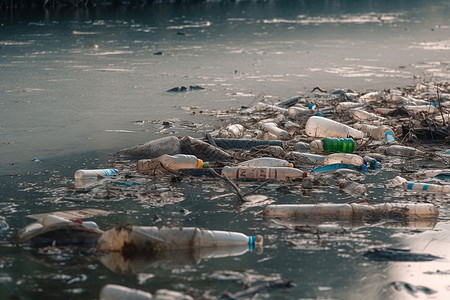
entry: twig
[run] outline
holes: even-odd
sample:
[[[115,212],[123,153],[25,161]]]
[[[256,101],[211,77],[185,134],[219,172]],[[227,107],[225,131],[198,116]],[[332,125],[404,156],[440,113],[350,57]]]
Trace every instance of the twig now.
[[[239,197],[241,202],[248,202],[248,200],[246,200],[244,195],[242,193],[238,186],[231,181],[226,175],[222,175],[218,173],[213,169],[210,169],[212,173],[226,181],[231,185],[236,192],[237,196]]]

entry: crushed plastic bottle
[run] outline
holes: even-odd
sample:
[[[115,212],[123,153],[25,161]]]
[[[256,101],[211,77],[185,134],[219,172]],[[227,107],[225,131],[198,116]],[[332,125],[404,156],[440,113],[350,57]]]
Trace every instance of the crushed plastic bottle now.
[[[376,149],[377,152],[380,153],[387,155],[401,156],[410,157],[420,157],[425,155],[425,152],[422,151],[412,147],[397,145],[392,145],[387,147],[381,146]]]
[[[137,162],[137,170],[142,171],[148,171],[159,170],[163,171],[167,170],[169,171],[176,172],[181,169],[200,168],[205,168],[209,167],[209,164],[204,162],[200,159],[193,155],[180,154],[172,155],[165,155],[167,154],[161,156],[154,159],[142,159]]]
[[[346,138],[350,137],[355,138],[363,138],[367,135],[365,133],[359,130],[353,128],[349,126],[327,118],[316,116],[312,116],[307,120],[305,127],[306,134],[311,137],[327,137]]]
[[[350,153],[354,151],[355,147],[355,143],[353,139],[349,138],[323,138],[325,139],[312,141],[310,144],[310,149],[311,153],[333,152]]]
[[[382,140],[388,142],[388,143],[395,142],[395,136],[393,131],[390,127],[386,126],[376,126],[365,124],[354,124],[353,127],[364,132],[369,136],[377,140]]]
[[[340,183],[339,184],[339,188],[346,193],[354,197],[358,197],[364,195],[366,191],[366,187],[362,184],[355,182],[342,182]]]
[[[153,158],[166,154],[171,155],[180,153],[180,141],[177,137],[173,136],[165,137],[150,141],[144,144],[135,146],[121,150],[118,153],[119,155],[126,156],[138,157]]]
[[[267,179],[290,180],[298,180],[307,177],[307,173],[298,169],[289,167],[242,167],[238,166],[236,167],[224,166],[221,174],[225,176],[230,179],[247,179],[252,180]]]
[[[261,158],[256,158],[239,163],[238,166],[253,167],[289,167],[294,168],[293,164],[285,160],[271,157],[259,157]]]

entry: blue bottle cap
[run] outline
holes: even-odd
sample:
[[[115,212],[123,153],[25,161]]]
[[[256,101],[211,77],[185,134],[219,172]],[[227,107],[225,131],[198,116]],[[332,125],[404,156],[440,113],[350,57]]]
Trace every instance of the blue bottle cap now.
[[[255,236],[249,236],[249,241],[248,243],[249,247],[249,251],[253,252],[252,251],[254,250],[255,246]]]
[[[360,166],[362,170],[367,170],[367,166],[364,164],[363,164]]]
[[[309,109],[311,109],[315,108],[315,105],[313,103],[309,103],[308,106]]]
[[[388,131],[385,134],[385,140],[390,143],[391,142],[395,142],[395,140],[393,136],[392,132]]]
[[[317,116],[323,117],[323,114],[320,112],[319,112],[314,115]]]
[[[432,106],[437,107],[438,103],[431,103],[431,105],[434,105]]]

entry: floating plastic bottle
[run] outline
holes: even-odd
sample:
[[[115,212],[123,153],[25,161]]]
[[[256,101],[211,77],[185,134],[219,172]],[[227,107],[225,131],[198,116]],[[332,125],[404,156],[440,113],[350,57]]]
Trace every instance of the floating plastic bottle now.
[[[51,215],[47,215],[37,220],[37,222],[43,225],[44,226],[52,225],[52,224],[64,222],[71,222],[70,220],[60,217],[59,216],[50,214]]]
[[[264,179],[293,180],[300,179],[307,177],[307,173],[295,168],[287,167],[233,167],[225,166],[222,170],[222,175],[224,175],[230,179],[251,179],[253,180]]]
[[[87,180],[95,178],[96,179],[102,178],[110,176],[117,175],[118,171],[115,169],[102,169],[88,170],[80,169],[82,170],[77,170],[74,175],[75,179],[78,180]]]
[[[321,217],[328,218],[361,218],[366,217],[373,218],[386,216],[391,217],[397,214],[399,217],[420,218],[430,218],[438,216],[438,211],[435,205],[427,203],[393,203],[371,204],[358,204],[354,203],[348,204],[336,204],[284,204],[276,205],[274,204],[266,206],[263,212],[265,217],[301,218],[317,218]]]
[[[310,171],[316,173],[323,172],[334,171],[342,169],[348,169],[366,172],[367,168],[367,166],[363,164],[362,165],[346,164],[338,163],[334,163],[336,164],[330,164],[314,168]]]
[[[402,156],[409,157],[417,157],[424,156],[426,153],[422,151],[412,147],[397,145],[392,145],[387,147],[381,146],[376,149],[377,152],[382,153],[386,155]]]
[[[243,149],[248,150],[254,147],[263,146],[268,146],[272,145],[281,146],[281,148],[284,144],[284,142],[280,140],[267,141],[261,140],[239,139],[224,139],[218,138],[220,139],[212,139],[210,143],[214,142],[216,146],[226,150],[233,149]]]
[[[426,184],[428,183],[403,182],[402,184],[403,188],[407,191],[418,191],[434,193],[444,193],[449,194],[450,192],[450,185]]]
[[[347,153],[336,153],[325,156],[324,161],[323,160],[324,165],[335,164],[351,164],[355,165],[360,166],[364,164],[364,159],[360,156],[355,154]]]
[[[312,116],[307,120],[305,127],[306,134],[311,137],[328,137],[345,138],[349,137],[356,138],[363,138],[367,135],[363,132],[346,125],[330,119],[322,117],[316,116]]]
[[[122,286],[114,284],[107,284],[100,290],[99,300],[115,300],[119,299],[128,300],[154,300],[152,294],[143,291]]]
[[[172,155],[166,155],[166,154],[154,159],[145,159],[137,161],[137,170],[141,171],[166,170],[174,172],[178,171],[180,169],[200,168],[209,167],[209,164],[204,162],[200,159],[193,155],[180,154]]]
[[[313,153],[331,152],[352,153],[355,148],[355,143],[353,139],[349,138],[323,138],[325,139],[312,141],[310,144],[310,151]]]
[[[395,142],[394,133],[392,129],[390,127],[386,126],[376,126],[364,124],[354,124],[353,127],[364,132],[369,136],[377,140],[383,140],[390,143],[391,142]]]
[[[285,160],[271,157],[261,157],[239,163],[238,166],[253,167],[293,167],[293,164]]]
[[[137,157],[154,158],[160,156],[164,154],[168,154],[171,155],[180,153],[180,141],[177,137],[172,136],[165,137],[150,141],[144,144],[121,150],[117,153],[120,155]]]
[[[339,182],[339,187],[341,190],[354,197],[356,197],[364,195],[366,191],[366,187],[362,184],[355,182],[341,182],[340,184]]]
[[[176,250],[181,250],[204,247],[230,247],[240,245],[247,245],[251,251],[257,246],[262,246],[263,240],[262,236],[248,236],[239,232],[208,230],[194,227],[172,228],[165,227],[161,228],[154,226],[129,226],[118,226],[107,231],[101,236],[97,243],[97,249],[101,251],[125,251],[131,248],[138,253],[150,253],[153,251]]]
[[[188,136],[184,136],[180,141],[180,150],[182,154],[195,155],[198,159],[202,159],[204,161],[230,161],[234,160],[234,157],[220,148],[211,144],[195,138]],[[170,155],[172,153],[164,153]],[[152,158],[151,156],[146,158]]]
[[[274,123],[270,122],[262,122],[264,123],[260,123],[260,125],[261,129],[262,129],[273,135],[278,139],[279,139],[283,140],[288,138],[289,137],[289,133],[287,131],[280,128]]]

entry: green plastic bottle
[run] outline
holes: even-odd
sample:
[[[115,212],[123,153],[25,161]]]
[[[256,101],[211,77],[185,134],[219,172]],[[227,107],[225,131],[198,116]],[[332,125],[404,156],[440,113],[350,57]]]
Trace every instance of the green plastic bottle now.
[[[331,152],[352,153],[355,148],[355,141],[351,138],[324,138],[324,139],[312,142],[310,146],[312,152],[318,153],[323,152]]]

